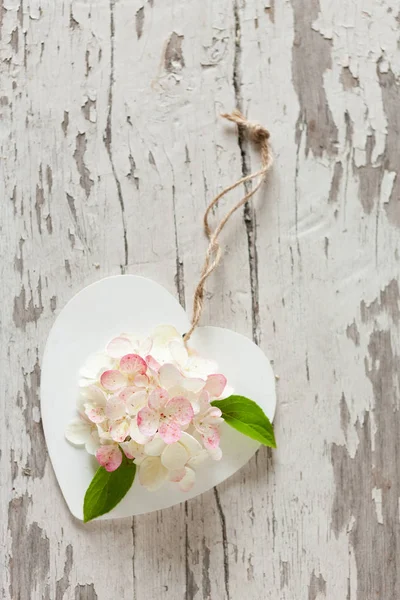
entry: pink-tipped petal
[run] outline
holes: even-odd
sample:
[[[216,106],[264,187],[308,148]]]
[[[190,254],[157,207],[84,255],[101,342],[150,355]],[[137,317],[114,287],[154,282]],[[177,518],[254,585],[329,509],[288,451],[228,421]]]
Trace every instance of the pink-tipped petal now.
[[[177,396],[168,401],[164,413],[167,418],[176,422],[181,426],[185,426],[190,423],[194,416],[194,411],[192,406],[189,400],[182,396]]]
[[[93,423],[98,424],[96,423],[101,423],[106,419],[105,412],[103,407],[98,407],[90,403],[86,403],[88,404],[85,404],[85,413],[89,420]]]
[[[117,445],[107,445],[99,447],[96,453],[96,457],[100,465],[102,466],[109,472],[115,471],[121,465],[122,459],[122,455],[121,451]]]
[[[170,472],[169,476],[169,480],[176,483],[181,481],[184,477],[186,474],[186,470],[183,466],[183,468],[177,470],[171,471]]]
[[[149,377],[146,375],[142,375],[138,374],[140,375],[136,375],[134,379],[134,385],[138,388],[147,388],[149,384]]]
[[[151,355],[147,355],[145,358],[145,360],[149,368],[156,373],[158,373],[161,366],[159,362],[153,357]]]
[[[121,400],[125,403],[129,402],[130,397],[135,393],[137,392],[137,388],[134,386],[126,386],[121,390],[119,391],[118,395]]]
[[[112,420],[116,420],[122,418],[126,413],[126,406],[123,400],[118,396],[113,396],[108,400],[105,411],[107,417]]]
[[[220,397],[224,390],[226,386],[227,380],[225,376],[221,374],[213,374],[208,376],[206,381],[205,390],[209,392],[209,393],[212,398],[216,398]]]
[[[146,436],[151,437],[156,433],[159,426],[160,418],[158,412],[153,410],[149,407],[145,407],[140,410],[137,416],[137,423],[140,433]]]
[[[196,476],[194,470],[189,467],[185,467],[185,474],[183,478],[179,481],[179,487],[181,491],[186,492],[190,491],[193,487],[195,482]]]
[[[202,430],[201,434],[203,442],[205,448],[210,449],[214,449],[218,447],[220,442],[220,433],[218,428],[210,425],[202,426]]]
[[[203,390],[198,398],[199,412],[202,414],[206,413],[207,411],[210,407],[210,397],[209,393],[205,390]]]
[[[113,422],[109,430],[111,437],[114,441],[118,443],[123,442],[126,438],[129,432],[129,428],[130,424],[127,420],[123,419],[123,420]]]
[[[168,393],[165,389],[158,387],[150,394],[148,401],[149,407],[157,411],[161,410],[162,407],[164,407],[169,398]]]
[[[111,391],[116,391],[120,389],[124,386],[126,382],[126,378],[120,371],[114,370],[109,370],[104,372],[101,376],[100,380],[101,384],[106,390]]]
[[[138,444],[142,445],[146,444],[149,440],[149,437],[142,434],[139,429],[138,426],[137,421],[136,419],[132,419],[129,430],[129,434],[133,441],[137,442]]]
[[[120,370],[124,373],[131,375],[144,375],[146,372],[147,366],[145,362],[139,355],[135,354],[127,354],[121,358],[120,365]]]
[[[215,425],[223,421],[222,417],[221,419],[222,412],[219,408],[215,407],[211,407],[207,412],[203,419],[203,422],[211,425]]]
[[[133,440],[126,442],[122,442],[120,445],[125,455],[129,459],[140,460],[143,456],[143,450],[142,446],[137,443]]]
[[[159,434],[162,440],[167,444],[171,444],[178,441],[180,439],[182,432],[180,427],[178,423],[174,421],[164,421],[161,425],[159,429]]]
[[[132,351],[132,344],[128,338],[121,336],[119,336],[110,341],[106,348],[107,354],[113,358],[118,359]]]

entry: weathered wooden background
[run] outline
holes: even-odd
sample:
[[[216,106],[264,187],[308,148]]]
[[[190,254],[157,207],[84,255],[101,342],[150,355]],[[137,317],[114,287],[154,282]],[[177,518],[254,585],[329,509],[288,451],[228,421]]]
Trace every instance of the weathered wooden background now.
[[[400,596],[400,458],[399,390],[400,348],[399,256],[400,248],[400,17],[398,0],[146,0],[4,0],[0,2],[1,335],[1,599],[19,600],[51,599],[226,600],[397,600]],[[59,309],[82,287],[109,274],[136,273],[155,278],[189,306],[206,244],[199,222],[205,206],[217,191],[259,164],[253,151],[218,114],[236,106],[271,129],[276,162],[266,187],[224,233],[225,258],[211,282],[204,322],[227,326],[254,338],[274,361],[278,376],[277,452],[262,450],[240,473],[214,490],[183,506],[130,520],[82,525],[71,517],[60,494],[47,454],[40,421],[39,402],[41,359],[46,338]]]

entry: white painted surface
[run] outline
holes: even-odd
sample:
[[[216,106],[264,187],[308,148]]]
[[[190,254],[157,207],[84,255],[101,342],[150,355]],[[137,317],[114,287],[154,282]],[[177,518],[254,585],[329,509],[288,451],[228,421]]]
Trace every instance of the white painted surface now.
[[[3,0],[0,4],[0,165],[2,293],[1,314],[2,416],[0,420],[2,517],[0,524],[2,598],[38,600],[134,598],[138,600],[277,598],[284,600],[400,598],[398,571],[400,473],[399,468],[399,249],[400,202],[398,1],[322,0],[261,1],[257,0],[95,1]],[[189,307],[206,245],[199,220],[214,193],[258,164],[256,155],[217,115],[236,106],[270,128],[276,161],[267,185],[247,210],[224,232],[225,258],[208,287],[208,304],[201,324],[219,325],[253,337],[273,360],[278,380],[277,453],[261,449],[242,471],[202,497],[165,512],[121,521],[80,526],[72,517],[61,498],[48,457],[38,416],[40,368],[45,342],[57,313],[78,290],[102,277],[127,272],[154,278]]]

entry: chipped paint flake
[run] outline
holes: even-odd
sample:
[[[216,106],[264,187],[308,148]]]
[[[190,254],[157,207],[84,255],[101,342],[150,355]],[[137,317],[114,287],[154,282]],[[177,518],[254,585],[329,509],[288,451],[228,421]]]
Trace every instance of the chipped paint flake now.
[[[376,512],[376,515],[378,523],[383,524],[382,502],[382,490],[376,487],[372,489],[372,499],[374,500]]]
[[[169,73],[176,74],[180,74],[185,65],[183,54],[183,45],[184,37],[183,35],[179,35],[175,32],[173,32],[170,37],[167,44],[165,51],[164,60],[164,64],[165,70]]]

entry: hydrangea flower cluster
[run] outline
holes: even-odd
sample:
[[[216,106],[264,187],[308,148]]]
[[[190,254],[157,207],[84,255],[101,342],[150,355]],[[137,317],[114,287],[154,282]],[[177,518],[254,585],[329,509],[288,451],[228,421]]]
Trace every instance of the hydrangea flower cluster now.
[[[192,350],[188,351],[180,335],[173,326],[164,325],[156,328],[148,338],[141,339],[129,334],[122,334],[109,342],[105,352],[90,356],[81,370],[80,395],[77,403],[78,417],[69,424],[66,430],[66,439],[75,445],[84,446],[88,452],[95,455],[100,465],[110,472],[115,470],[121,465],[123,455],[137,463],[140,483],[149,490],[157,490],[168,480],[176,483],[182,491],[189,491],[195,483],[195,469],[207,459],[219,460],[221,456],[219,427],[222,419],[220,410],[209,403],[213,400],[224,398],[230,395],[232,391],[227,389],[226,378],[217,372],[217,365],[212,361],[200,357]]]

